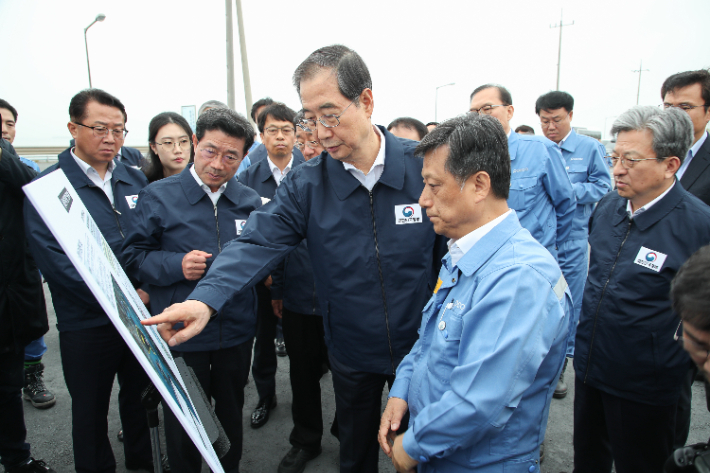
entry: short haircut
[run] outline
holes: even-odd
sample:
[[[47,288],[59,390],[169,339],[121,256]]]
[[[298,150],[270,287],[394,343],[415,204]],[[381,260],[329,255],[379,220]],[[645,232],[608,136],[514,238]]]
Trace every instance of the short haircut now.
[[[427,126],[422,122],[414,118],[410,117],[401,117],[394,120],[387,126],[387,130],[390,131],[394,128],[399,127],[405,128],[416,131],[418,133],[420,142],[428,132]]]
[[[674,107],[666,110],[651,106],[635,106],[618,116],[612,126],[610,134],[615,135],[621,132],[649,130],[653,137],[652,147],[659,161],[666,157],[677,156],[682,163],[693,140],[693,124],[687,113]]]
[[[504,87],[500,85],[494,84],[485,84],[478,87],[472,92],[470,96],[470,101],[479,92],[486,89],[490,88],[494,88],[498,89],[500,99],[503,105],[513,105],[512,97],[509,91]]]
[[[18,113],[16,109],[6,101],[2,99],[0,99],[0,108],[4,108],[8,110],[13,114],[13,118],[15,122],[17,121]]]
[[[499,121],[493,117],[474,113],[469,113],[445,121],[428,133],[415,149],[415,154],[421,156],[442,146],[449,146],[449,153],[445,166],[446,170],[454,176],[457,182],[461,185],[471,176],[483,170],[490,176],[492,193],[499,199],[508,199],[511,176],[510,157],[508,149],[508,139]]]
[[[256,113],[259,108],[270,105],[274,103],[273,99],[269,97],[266,97],[259,100],[252,105],[250,113],[252,119],[256,124],[257,120]]]
[[[332,45],[316,50],[298,66],[293,76],[293,83],[299,95],[301,82],[309,79],[325,69],[330,69],[335,73],[340,93],[345,97],[357,104],[359,97],[363,90],[372,88],[372,80],[368,69],[362,58],[354,51],[343,45]]]
[[[680,268],[671,283],[670,295],[673,309],[683,321],[688,323],[699,330],[710,331],[710,245],[706,245],[695,252]]]
[[[527,125],[521,125],[514,129],[515,133],[525,133],[529,134],[534,135],[535,133],[533,128]]]
[[[244,138],[245,142],[244,145],[243,154],[246,155],[254,141],[254,132],[253,128],[247,119],[235,111],[228,108],[213,108],[203,113],[197,120],[195,134],[198,141],[201,141],[207,131],[218,130],[233,138]]]
[[[207,101],[201,105],[198,111],[198,117],[203,114],[206,110],[214,108],[221,108],[225,109],[230,108],[226,104],[220,101],[216,100],[211,100]]]
[[[568,113],[573,111],[574,103],[574,98],[569,93],[560,91],[552,91],[540,96],[537,100],[535,106],[535,112],[538,116],[541,110],[546,111],[556,110],[563,107]]]
[[[438,126],[439,122],[431,121],[433,122],[430,122],[426,123],[427,128],[428,127],[433,125],[434,126]]]
[[[284,121],[293,123],[296,115],[296,112],[291,109],[284,104],[279,102],[276,102],[266,107],[259,116],[257,125],[260,133],[264,133],[265,124],[268,117],[270,116],[277,121]]]
[[[151,119],[149,126],[149,143],[155,144],[157,135],[161,128],[171,123],[180,126],[188,137],[190,141],[190,155],[188,163],[194,162],[194,148],[192,144],[192,136],[193,132],[187,120],[180,114],[173,112],[162,112]],[[150,183],[164,178],[163,168],[158,155],[149,146],[147,155],[144,159],[141,168]]]
[[[127,115],[124,106],[120,100],[112,95],[100,89],[94,88],[85,89],[76,94],[70,101],[69,110],[70,119],[74,122],[82,122],[86,117],[86,110],[88,105],[91,101],[104,105],[116,108],[120,110],[124,119],[124,125],[127,121]]]
[[[661,89],[661,98],[663,100],[668,92],[672,92],[678,89],[693,85],[697,83],[701,84],[702,95],[706,112],[710,106],[710,70],[701,69],[701,70],[683,72],[672,75],[665,80]]]

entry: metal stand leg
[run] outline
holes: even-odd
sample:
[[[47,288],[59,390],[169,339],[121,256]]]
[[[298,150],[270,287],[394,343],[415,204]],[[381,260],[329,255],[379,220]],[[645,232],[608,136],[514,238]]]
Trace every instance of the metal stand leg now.
[[[141,401],[147,413],[148,424],[150,431],[151,442],[153,457],[154,473],[163,473],[162,462],[162,458],[160,446],[159,425],[158,406],[162,399],[156,387],[151,383],[142,394]]]

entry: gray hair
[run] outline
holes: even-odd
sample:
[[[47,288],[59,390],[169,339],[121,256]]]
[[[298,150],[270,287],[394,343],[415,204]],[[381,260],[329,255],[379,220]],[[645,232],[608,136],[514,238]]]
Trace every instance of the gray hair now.
[[[293,76],[293,83],[300,97],[300,85],[302,81],[310,79],[324,69],[331,69],[336,76],[340,93],[348,99],[357,103],[357,99],[364,89],[372,89],[372,82],[369,71],[364,61],[356,52],[342,45],[332,45],[316,50],[298,66]]]
[[[492,116],[469,113],[448,120],[440,124],[425,136],[415,150],[415,155],[422,156],[443,146],[449,146],[449,153],[445,166],[446,170],[454,176],[459,185],[463,185],[469,177],[481,171],[485,172],[490,176],[492,193],[500,199],[508,199],[511,176],[510,157],[508,149],[508,139],[499,121]]]
[[[672,156],[677,156],[682,164],[693,141],[693,124],[687,113],[674,107],[665,110],[651,106],[635,106],[620,115],[613,124],[611,130],[612,136],[621,132],[649,130],[653,136],[652,148],[659,160]]]
[[[206,110],[214,108],[219,108],[226,109],[230,108],[227,105],[220,101],[216,100],[211,100],[207,101],[201,105],[198,111],[198,117],[203,114]]]

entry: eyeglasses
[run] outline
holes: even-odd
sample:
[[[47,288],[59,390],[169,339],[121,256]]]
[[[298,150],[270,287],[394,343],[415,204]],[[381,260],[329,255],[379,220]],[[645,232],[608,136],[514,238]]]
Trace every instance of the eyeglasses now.
[[[667,103],[662,104],[658,106],[666,110],[670,108],[678,108],[684,111],[688,112],[694,109],[699,107],[703,107],[707,108],[710,106],[706,104],[700,105],[693,105],[685,103],[683,103],[676,105],[671,104]]]
[[[548,126],[555,124],[553,125],[558,126],[565,117],[560,117],[562,118],[556,118],[551,120],[545,119],[540,119],[541,125],[541,126],[546,127],[550,127]]]
[[[329,128],[333,128],[339,126],[340,124],[339,118],[344,115],[347,110],[359,97],[359,96],[354,99],[350,103],[343,111],[340,115],[323,115],[317,119],[324,127]],[[311,118],[311,119],[304,118],[299,121],[299,127],[307,132],[312,132],[316,127],[316,120]]]
[[[160,145],[167,149],[174,149],[175,145],[177,145],[184,150],[190,150],[190,140],[186,139],[182,139],[175,142],[171,140],[165,140],[162,142],[155,142],[155,144]]]
[[[317,149],[321,146],[319,142],[315,141],[307,141],[305,144],[299,141],[295,142],[294,147],[301,151],[307,146],[308,148],[313,149]]]
[[[239,162],[243,159],[241,158],[230,154],[226,154],[219,152],[212,148],[208,147],[199,148],[198,151],[201,157],[206,160],[211,161],[218,157],[218,156],[222,156],[222,160],[225,164],[232,165]]]
[[[281,127],[277,127],[273,126],[265,129],[264,132],[269,136],[277,136],[280,130],[284,136],[292,136],[295,132],[295,128],[287,126]]]
[[[661,161],[668,158],[667,157],[661,158],[634,158],[620,157],[607,155],[604,159],[611,160],[613,166],[616,166],[617,162],[621,160],[621,165],[626,169],[630,169],[634,167],[636,163],[643,161],[650,160],[654,160]]]
[[[89,126],[79,123],[73,123],[76,125],[91,129],[93,130],[93,134],[97,137],[103,137],[108,135],[109,129],[103,126]],[[124,139],[128,132],[128,130],[124,129],[115,129],[111,130],[112,135],[113,133],[114,138],[122,140]]]
[[[479,114],[479,115],[484,114],[489,114],[491,113],[493,108],[498,107],[504,107],[509,105],[501,104],[497,104],[499,105],[486,105],[478,109],[472,108],[471,107],[470,112],[473,112]]]
[[[703,358],[706,362],[710,357],[710,350],[704,347],[700,348],[697,342],[689,338],[685,338],[678,333],[681,332],[682,320],[678,326],[674,335],[674,339],[682,348],[686,350],[689,354],[694,355],[699,358]],[[686,347],[685,342],[688,341],[690,346],[691,344],[695,348]]]

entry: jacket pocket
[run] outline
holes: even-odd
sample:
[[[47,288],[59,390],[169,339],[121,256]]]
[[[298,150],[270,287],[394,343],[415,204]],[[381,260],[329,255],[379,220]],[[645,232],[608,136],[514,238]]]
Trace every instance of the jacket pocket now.
[[[530,207],[536,193],[535,189],[538,185],[538,181],[537,177],[525,177],[511,180],[509,196],[508,201],[508,205],[516,211],[524,211]]]
[[[430,352],[428,358],[427,363],[429,371],[441,382],[447,385],[450,384],[450,377],[453,370],[458,364],[458,357],[463,326],[462,316],[454,312],[451,308],[447,308],[435,322],[435,328]]]

